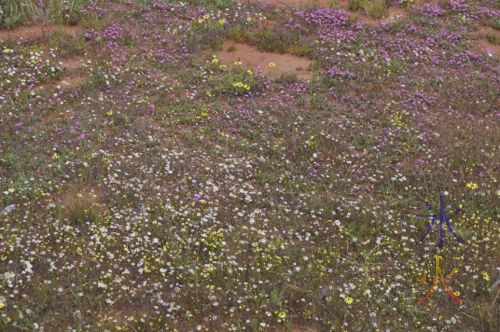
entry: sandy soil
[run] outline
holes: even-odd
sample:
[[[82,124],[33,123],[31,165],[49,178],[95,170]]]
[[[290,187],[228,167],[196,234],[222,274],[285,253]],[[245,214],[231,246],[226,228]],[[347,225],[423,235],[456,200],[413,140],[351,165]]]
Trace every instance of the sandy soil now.
[[[298,79],[305,80],[310,80],[314,76],[312,72],[308,70],[309,66],[313,64],[313,61],[306,58],[296,56],[288,54],[284,54],[265,52],[260,51],[255,47],[240,43],[236,43],[231,41],[226,41],[223,45],[222,51],[219,53],[219,57],[224,64],[228,66],[235,66],[234,62],[240,61],[243,67],[251,69],[258,70],[272,78],[279,78],[283,74],[296,74]],[[270,68],[269,63],[275,64],[275,67]],[[231,47],[235,47],[235,51],[230,51]]]

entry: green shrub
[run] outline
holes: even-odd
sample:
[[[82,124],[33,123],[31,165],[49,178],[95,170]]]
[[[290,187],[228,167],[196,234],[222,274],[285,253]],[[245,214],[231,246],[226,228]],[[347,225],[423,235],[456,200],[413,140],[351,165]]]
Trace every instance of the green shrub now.
[[[493,44],[500,45],[500,39],[496,34],[492,33],[488,33],[487,35],[486,33],[486,39]]]
[[[375,18],[379,19],[385,16],[387,12],[387,7],[386,0],[372,0],[367,7],[367,10],[370,15],[371,16]]]
[[[82,16],[81,9],[87,4],[88,0],[71,0],[67,1],[59,0],[48,0],[43,2],[43,6],[36,6],[39,1],[31,0],[0,0],[0,27],[4,27],[11,28],[22,24],[28,18],[33,21],[44,22],[48,22],[61,24],[72,25],[78,24]]]
[[[11,28],[16,26],[22,24],[25,18],[23,10],[21,3],[17,0],[3,0],[0,3],[0,27]]]
[[[292,54],[303,57],[312,57],[314,52],[314,48],[312,46],[305,44],[297,44],[291,46],[289,52]]]
[[[348,8],[354,11],[360,10],[365,8],[366,0],[349,0],[348,3]]]

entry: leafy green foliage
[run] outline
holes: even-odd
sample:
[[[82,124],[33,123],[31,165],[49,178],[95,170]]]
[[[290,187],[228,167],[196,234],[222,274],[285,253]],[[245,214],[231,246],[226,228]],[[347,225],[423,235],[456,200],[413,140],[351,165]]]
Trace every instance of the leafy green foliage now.
[[[0,3],[0,27],[11,28],[21,24],[24,20],[24,14],[22,8],[21,2],[14,0],[6,0],[1,2]]]

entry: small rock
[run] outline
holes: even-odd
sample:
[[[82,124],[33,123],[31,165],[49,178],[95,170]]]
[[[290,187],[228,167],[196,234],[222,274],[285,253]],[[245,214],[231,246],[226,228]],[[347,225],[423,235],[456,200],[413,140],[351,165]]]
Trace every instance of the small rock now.
[[[11,213],[15,208],[15,204],[11,204],[6,207],[0,212],[0,216],[7,215]]]

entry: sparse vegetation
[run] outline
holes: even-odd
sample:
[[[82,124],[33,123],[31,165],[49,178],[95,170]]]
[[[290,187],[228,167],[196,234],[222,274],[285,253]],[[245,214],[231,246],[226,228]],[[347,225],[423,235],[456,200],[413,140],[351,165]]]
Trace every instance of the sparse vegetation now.
[[[479,0],[421,3],[371,0],[333,4],[329,1],[280,1],[280,5],[261,5],[259,1],[197,0],[0,1],[0,239],[0,331],[409,331],[499,331],[497,315],[499,266],[498,220],[498,35],[493,27],[499,9],[491,2]],[[441,267],[449,293],[442,284],[421,304],[415,305],[433,286],[436,255],[441,256]],[[443,227],[444,245],[439,249],[440,195],[448,217],[461,208]],[[389,4],[407,12],[399,21],[385,20]],[[416,216],[436,214],[435,224],[424,241],[420,241],[433,220]],[[449,292],[463,301],[456,304]]]
[[[27,20],[34,22],[46,22],[69,25],[76,25],[80,21],[82,14],[81,10],[88,0],[47,0],[43,1],[37,0],[3,0],[0,3],[0,27],[12,28],[20,25]]]
[[[350,10],[356,11],[365,9],[365,8],[367,1],[368,0],[348,0],[348,5]]]
[[[367,6],[367,11],[370,15],[371,16],[377,19],[381,19],[383,17],[387,14],[387,5],[386,0],[371,0]]]

